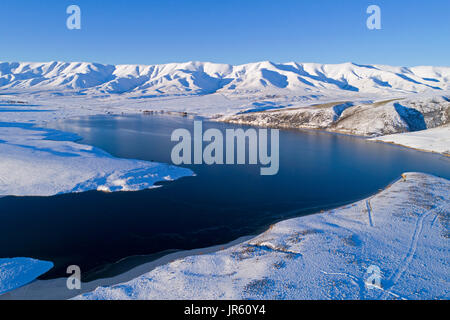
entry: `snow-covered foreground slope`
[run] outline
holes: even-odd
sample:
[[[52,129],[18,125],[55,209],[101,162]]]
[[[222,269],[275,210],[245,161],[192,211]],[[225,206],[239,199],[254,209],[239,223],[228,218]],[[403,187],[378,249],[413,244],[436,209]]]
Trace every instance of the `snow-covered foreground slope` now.
[[[35,128],[29,125],[4,123],[0,123],[0,196],[14,195],[19,196],[49,196],[62,193],[81,192],[91,190],[108,191],[135,191],[153,187],[156,182],[172,180],[185,176],[193,175],[192,170],[156,163],[134,160],[117,159],[96,148],[72,142],[75,136],[56,131]]]
[[[431,152],[435,152],[450,155],[450,124],[445,126],[431,129],[417,132],[413,132],[389,135],[376,138],[373,138],[372,140],[392,143],[408,147]]]
[[[27,258],[14,258],[10,259],[0,259],[0,295],[29,283],[48,271],[52,268],[54,263]]]
[[[157,268],[129,282],[109,287],[101,287],[90,293],[77,297],[77,299],[449,299],[450,285],[449,237],[450,181],[432,176],[418,173],[407,173],[403,178],[375,196],[346,207],[319,214],[293,219],[276,224],[263,234],[247,242],[213,254],[188,257]],[[379,268],[381,272],[381,287],[368,286],[370,276]]]

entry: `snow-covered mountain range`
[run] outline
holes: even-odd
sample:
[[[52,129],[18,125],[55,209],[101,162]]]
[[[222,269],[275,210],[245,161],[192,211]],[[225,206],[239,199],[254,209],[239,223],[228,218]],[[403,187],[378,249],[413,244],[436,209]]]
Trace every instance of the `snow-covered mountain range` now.
[[[418,131],[450,125],[450,67],[422,66],[409,68],[380,65],[297,63],[293,62],[280,64],[266,61],[235,66],[205,62],[194,62],[153,65],[106,65],[95,63],[63,62],[29,63],[0,62],[0,102],[5,102],[9,106],[16,104],[15,108],[2,111],[2,121],[33,123],[84,115],[159,112],[193,114],[234,123],[269,127],[317,129],[373,137]],[[448,139],[439,144],[439,149],[448,154]],[[436,151],[433,143],[419,149]],[[434,131],[440,134],[447,132],[445,128]],[[28,112],[18,112],[25,106]],[[426,136],[423,141],[430,141]]]
[[[89,93],[145,95],[191,95],[217,93],[227,94],[249,94],[263,92],[281,94],[319,95],[326,93],[339,92],[375,94],[403,94],[444,91],[449,89],[450,77],[450,67],[438,67],[424,66],[407,68],[381,65],[359,65],[354,63],[332,64],[300,63],[295,62],[279,64],[266,61],[235,66],[231,65],[199,62],[176,63],[156,65],[107,65],[95,63],[62,62],[30,63],[0,62],[0,89],[21,90],[74,90],[80,93]]]

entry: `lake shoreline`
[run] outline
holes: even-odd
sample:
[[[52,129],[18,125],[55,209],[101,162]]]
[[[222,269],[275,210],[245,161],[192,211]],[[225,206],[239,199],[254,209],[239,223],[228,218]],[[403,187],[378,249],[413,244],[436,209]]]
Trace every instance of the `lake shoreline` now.
[[[138,265],[125,272],[113,277],[100,279],[85,283],[82,283],[82,290],[69,291],[66,286],[67,278],[61,278],[50,280],[36,280],[29,284],[2,295],[0,295],[0,300],[64,300],[73,298],[81,294],[89,292],[101,286],[108,286],[129,281],[158,267],[179,259],[191,256],[206,254],[217,252],[245,242],[253,238],[258,235],[253,235],[242,237],[223,245],[218,245],[209,247],[190,250],[180,250],[163,256],[155,260]]]

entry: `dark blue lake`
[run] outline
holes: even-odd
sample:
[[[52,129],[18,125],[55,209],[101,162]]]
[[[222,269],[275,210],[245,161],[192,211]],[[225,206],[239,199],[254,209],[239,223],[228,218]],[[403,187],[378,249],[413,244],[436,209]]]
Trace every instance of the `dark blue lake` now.
[[[256,234],[278,221],[340,206],[367,197],[400,177],[402,172],[419,171],[450,178],[450,159],[443,156],[411,150],[387,144],[370,142],[360,138],[314,131],[282,130],[280,134],[280,168],[277,176],[260,176],[260,166],[238,165],[196,165],[188,166],[198,175],[163,184],[162,188],[126,193],[109,194],[94,192],[46,197],[8,197],[0,199],[0,257],[31,257],[55,262],[55,268],[41,279],[64,277],[67,266],[75,264],[81,267],[85,281],[112,276],[136,265],[158,257],[172,250],[200,248],[226,243],[243,236]],[[52,123],[49,127],[79,134],[84,139],[80,142],[98,147],[118,157],[171,163],[170,154],[175,143],[170,141],[171,132],[179,127],[193,131],[193,120],[181,117],[143,116],[99,116]],[[204,121],[204,130],[213,127],[223,130],[240,126]]]

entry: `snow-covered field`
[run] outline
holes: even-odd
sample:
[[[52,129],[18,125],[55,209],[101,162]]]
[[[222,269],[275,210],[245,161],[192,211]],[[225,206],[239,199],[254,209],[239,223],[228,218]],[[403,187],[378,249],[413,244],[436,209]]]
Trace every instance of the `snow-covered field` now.
[[[31,282],[41,275],[53,268],[53,263],[49,262],[26,258],[14,258],[10,259],[0,259],[0,295],[25,285]]]
[[[375,196],[348,206],[322,213],[280,222],[263,234],[247,242],[216,253],[184,258],[160,267],[129,282],[107,287],[100,287],[90,293],[77,297],[77,299],[450,299],[450,245],[449,241],[450,181],[421,173],[407,173],[403,178]],[[381,283],[377,287],[377,277]]]
[[[374,138],[372,140],[392,143],[408,147],[431,152],[435,152],[450,155],[450,125],[440,127],[416,132],[412,132],[390,135]]]

